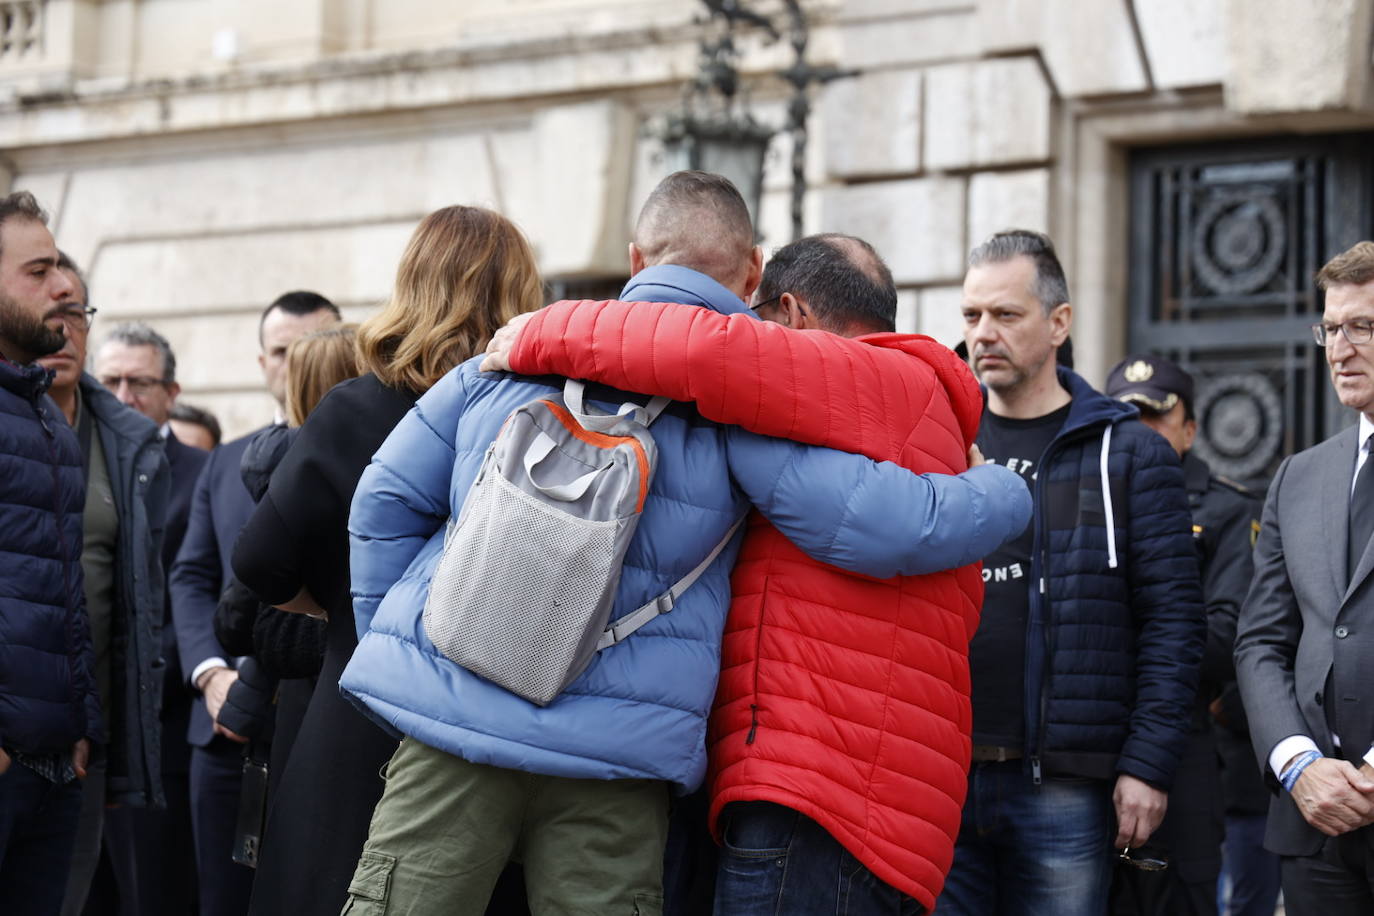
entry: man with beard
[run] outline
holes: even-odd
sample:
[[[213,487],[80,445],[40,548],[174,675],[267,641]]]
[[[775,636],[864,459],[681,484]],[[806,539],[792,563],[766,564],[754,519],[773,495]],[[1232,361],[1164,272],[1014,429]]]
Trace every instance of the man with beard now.
[[[103,739],[91,639],[82,590],[82,515],[85,493],[79,442],[46,392],[51,375],[33,362],[63,348],[74,286],[70,277],[58,268],[59,255],[42,210],[30,193],[17,192],[0,199],[0,673],[0,898],[7,914],[57,914],[61,906],[83,797],[77,779],[85,777],[91,742]]]

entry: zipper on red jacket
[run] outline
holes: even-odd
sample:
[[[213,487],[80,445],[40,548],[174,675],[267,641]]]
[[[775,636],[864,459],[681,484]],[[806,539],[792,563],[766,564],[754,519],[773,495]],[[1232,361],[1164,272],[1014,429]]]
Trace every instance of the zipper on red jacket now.
[[[751,718],[751,726],[746,738],[746,745],[754,744],[758,725],[758,713],[759,673],[761,665],[761,652],[764,621],[764,608],[766,604],[769,592],[769,576],[765,575],[763,583],[762,594],[759,610],[759,620],[755,631],[754,662],[752,691],[754,702],[750,704]]]

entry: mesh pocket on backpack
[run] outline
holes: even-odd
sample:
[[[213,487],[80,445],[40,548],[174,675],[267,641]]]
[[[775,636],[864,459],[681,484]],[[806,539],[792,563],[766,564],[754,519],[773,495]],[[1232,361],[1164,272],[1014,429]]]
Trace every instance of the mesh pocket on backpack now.
[[[520,491],[497,473],[488,473],[474,490],[433,576],[423,619],[426,634],[442,654],[459,665],[535,703],[546,705],[584,668],[596,651],[594,638],[604,627],[618,578],[617,531],[624,521],[588,521],[557,511]],[[507,583],[506,589],[492,589],[493,583]]]

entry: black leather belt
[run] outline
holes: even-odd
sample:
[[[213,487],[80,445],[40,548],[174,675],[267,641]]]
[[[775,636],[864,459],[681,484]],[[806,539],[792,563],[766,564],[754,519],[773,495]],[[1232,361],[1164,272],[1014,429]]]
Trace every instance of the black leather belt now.
[[[1002,762],[1021,759],[1023,755],[1021,748],[987,745],[979,745],[975,744],[972,748],[972,762]]]

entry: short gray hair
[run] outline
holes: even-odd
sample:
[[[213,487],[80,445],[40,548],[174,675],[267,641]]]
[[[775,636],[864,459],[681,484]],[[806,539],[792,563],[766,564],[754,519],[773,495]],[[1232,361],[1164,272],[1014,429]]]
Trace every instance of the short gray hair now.
[[[1047,313],[1056,306],[1070,301],[1066,278],[1052,241],[1047,235],[1032,230],[1012,229],[997,232],[970,252],[967,263],[970,268],[992,263],[1003,263],[1022,255],[1029,258],[1035,266],[1035,279],[1031,291]]]
[[[113,342],[132,347],[137,346],[146,346],[152,348],[162,356],[163,365],[162,382],[170,384],[176,381],[176,358],[167,339],[144,322],[136,321],[129,321],[114,325],[102,342],[102,346]]]

